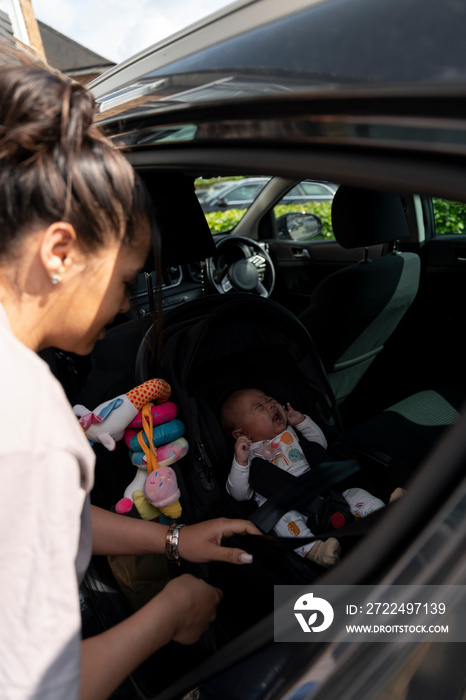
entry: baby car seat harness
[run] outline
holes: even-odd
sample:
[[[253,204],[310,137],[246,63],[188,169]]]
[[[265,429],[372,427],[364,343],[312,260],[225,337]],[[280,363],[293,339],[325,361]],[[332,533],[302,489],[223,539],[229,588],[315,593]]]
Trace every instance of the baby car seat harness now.
[[[300,446],[311,468],[309,472],[297,477],[261,457],[254,457],[251,462],[250,475],[250,484],[254,491],[268,499],[252,516],[251,520],[264,532],[269,532],[278,521],[288,510],[296,508],[306,517],[309,529],[316,535],[334,529],[338,529],[355,520],[348,505],[339,491],[332,487],[360,469],[358,462],[354,459],[337,461],[332,461],[327,451],[319,444],[306,440],[303,436],[299,436]]]

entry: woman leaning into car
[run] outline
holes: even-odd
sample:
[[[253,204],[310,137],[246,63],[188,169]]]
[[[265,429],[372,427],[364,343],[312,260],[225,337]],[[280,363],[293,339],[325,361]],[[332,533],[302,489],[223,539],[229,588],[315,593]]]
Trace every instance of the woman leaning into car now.
[[[87,90],[24,55],[2,48],[0,54],[0,389],[0,484],[2,499],[0,510],[0,698],[106,698],[142,660],[172,639],[185,644],[195,642],[214,618],[222,592],[187,574],[173,580],[141,610],[106,632],[81,642],[78,586],[92,554],[143,554],[164,552],[167,528],[159,524],[126,518],[89,506],[89,494],[93,480],[94,455],[58,383],[35,352],[50,346],[87,355],[117,313],[129,310],[125,286],[134,279],[148,255],[151,240],[150,211],[145,192],[128,163],[92,125],[93,99]],[[184,528],[179,538],[179,555],[191,561],[223,560],[238,564],[249,561],[244,552],[219,546],[223,537],[255,529],[248,522],[222,519]]]

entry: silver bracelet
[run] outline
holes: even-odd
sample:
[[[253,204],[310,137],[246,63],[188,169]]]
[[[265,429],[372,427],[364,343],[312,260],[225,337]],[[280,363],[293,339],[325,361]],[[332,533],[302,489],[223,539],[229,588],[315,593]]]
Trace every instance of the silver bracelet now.
[[[166,533],[165,538],[165,551],[166,555],[169,560],[178,561],[180,560],[179,550],[178,552],[179,534],[180,530],[186,525],[184,524],[175,524],[170,526]]]

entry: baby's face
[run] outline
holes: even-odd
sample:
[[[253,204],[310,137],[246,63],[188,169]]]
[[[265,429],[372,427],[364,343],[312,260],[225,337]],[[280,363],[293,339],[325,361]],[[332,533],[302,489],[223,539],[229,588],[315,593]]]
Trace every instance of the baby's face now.
[[[237,416],[238,414],[238,426],[249,439],[253,442],[272,439],[285,430],[287,426],[287,417],[286,412],[279,402],[258,390],[251,389],[243,392],[238,399]]]

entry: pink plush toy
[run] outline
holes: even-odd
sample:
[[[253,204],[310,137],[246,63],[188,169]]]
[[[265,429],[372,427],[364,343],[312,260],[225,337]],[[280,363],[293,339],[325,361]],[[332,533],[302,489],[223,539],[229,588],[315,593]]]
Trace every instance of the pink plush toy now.
[[[127,393],[105,402],[92,411],[81,405],[75,405],[72,410],[77,415],[90,443],[100,442],[110,451],[115,449],[117,441],[123,438],[126,427],[136,418],[142,407],[153,401],[160,403],[166,402],[171,392],[170,385],[162,379],[150,379]]]
[[[181,506],[179,500],[181,494],[178,487],[176,475],[170,467],[161,467],[148,475],[144,485],[144,493],[147,500],[150,504],[157,508],[165,515],[174,519],[180,518],[181,512]]]
[[[145,486],[148,479],[157,471],[162,474],[166,473],[170,465],[182,458],[188,451],[188,444],[185,438],[181,437],[176,440],[156,448],[158,467],[148,474],[148,465],[144,458],[144,452],[139,452],[142,458],[137,465],[133,458],[133,464],[138,467],[134,478],[126,488],[123,497],[117,502],[115,509],[117,513],[124,514],[130,512],[134,504],[143,519],[153,519],[158,516],[144,501],[148,501],[151,506],[158,508],[164,515],[170,515],[163,509],[172,504],[166,501],[167,490],[165,488],[160,492],[163,502],[159,502],[155,491],[152,498],[146,498],[146,490]],[[175,473],[170,469],[172,479],[177,483]],[[179,514],[177,516],[171,515],[172,518],[179,517],[181,513],[181,508],[178,501]],[[179,494],[172,501],[177,501]],[[178,488],[176,484],[175,493]]]

